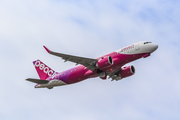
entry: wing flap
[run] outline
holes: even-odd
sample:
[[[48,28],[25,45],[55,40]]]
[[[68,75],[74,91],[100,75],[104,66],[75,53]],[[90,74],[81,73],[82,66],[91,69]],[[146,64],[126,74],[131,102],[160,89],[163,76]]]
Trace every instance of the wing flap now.
[[[46,84],[50,81],[46,80],[38,79],[29,78],[25,80],[39,84]]]

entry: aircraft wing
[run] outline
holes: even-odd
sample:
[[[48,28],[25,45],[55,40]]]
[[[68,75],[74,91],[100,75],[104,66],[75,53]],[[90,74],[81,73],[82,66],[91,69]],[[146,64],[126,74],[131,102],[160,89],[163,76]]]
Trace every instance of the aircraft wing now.
[[[64,62],[69,61],[76,63],[76,65],[80,64],[86,67],[92,71],[93,71],[98,68],[95,66],[98,60],[96,59],[87,58],[83,57],[76,56],[64,54],[51,51],[47,48],[44,46],[43,46],[49,54],[50,54],[60,57],[66,61]]]
[[[120,68],[117,69],[108,74],[109,78],[107,79],[110,79],[111,77],[112,81],[116,79],[118,79],[118,75],[120,70],[122,69]]]
[[[50,81],[46,80],[45,80],[37,79],[29,78],[25,80],[39,84],[46,84]]]

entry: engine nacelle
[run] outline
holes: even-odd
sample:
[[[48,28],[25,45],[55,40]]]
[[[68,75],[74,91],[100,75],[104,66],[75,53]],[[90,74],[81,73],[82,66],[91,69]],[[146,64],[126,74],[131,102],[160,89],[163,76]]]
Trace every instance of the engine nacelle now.
[[[96,67],[100,68],[98,69],[103,69],[111,66],[111,64],[112,66],[114,62],[113,61],[112,57],[110,56],[103,58],[98,61],[96,65]]]
[[[120,79],[125,78],[131,76],[135,74],[135,70],[134,66],[129,66],[127,67],[123,67],[119,74],[119,76],[122,78]]]

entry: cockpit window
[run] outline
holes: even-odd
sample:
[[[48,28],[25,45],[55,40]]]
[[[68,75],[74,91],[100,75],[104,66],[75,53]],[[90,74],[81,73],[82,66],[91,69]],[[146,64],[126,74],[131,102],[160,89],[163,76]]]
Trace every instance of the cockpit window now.
[[[144,42],[144,44],[148,44],[153,42]]]

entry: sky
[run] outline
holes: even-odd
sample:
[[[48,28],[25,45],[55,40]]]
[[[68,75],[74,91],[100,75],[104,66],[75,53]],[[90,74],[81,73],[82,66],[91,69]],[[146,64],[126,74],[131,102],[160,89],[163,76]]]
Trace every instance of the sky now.
[[[180,67],[179,63],[180,59],[180,1],[176,0],[96,0],[33,0],[29,1],[19,0],[8,0],[4,1],[0,0],[0,7],[0,66],[1,77],[0,82],[0,120],[54,120],[58,119],[67,120],[150,120],[180,120],[180,79],[179,75],[180,71]],[[111,82],[111,80],[102,80],[98,78],[89,79],[75,84],[55,88],[51,90],[45,89],[34,89],[35,84],[24,80],[27,78],[39,78],[31,61],[39,59],[57,72],[63,71],[75,66],[75,64],[70,62],[65,63],[62,59],[48,54],[44,49],[43,45],[54,51],[83,57],[94,58],[104,55],[139,41],[150,41],[159,45],[158,50],[153,53],[150,57],[137,60],[127,65],[134,65],[136,69],[135,75],[116,82]]]

